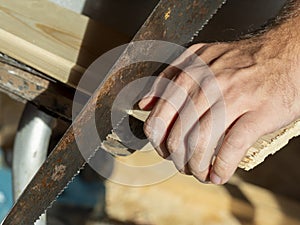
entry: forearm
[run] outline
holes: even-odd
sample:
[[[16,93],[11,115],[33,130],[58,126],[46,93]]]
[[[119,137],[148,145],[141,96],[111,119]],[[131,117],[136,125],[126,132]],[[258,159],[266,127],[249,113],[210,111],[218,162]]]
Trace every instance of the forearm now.
[[[289,31],[287,33],[293,32],[294,34],[298,30],[300,23],[299,18],[300,20],[300,0],[287,0],[286,2],[280,11],[279,11],[277,16],[273,18],[268,21],[259,29],[253,32],[241,37],[241,39],[248,39],[253,38],[251,39],[262,38],[260,37],[265,35],[263,34],[270,33],[268,32],[274,33],[274,31],[278,31],[283,32],[283,30]]]
[[[279,13],[277,17],[275,17],[273,21],[271,21],[268,27],[267,31],[274,30],[279,30],[284,31],[288,34],[298,34],[300,31],[299,27],[300,23],[300,0],[288,0],[282,9]]]
[[[300,0],[288,0],[287,2],[275,20],[271,28],[266,33],[265,37],[269,39],[272,44],[271,46],[282,46],[279,50],[284,51],[287,57],[286,60],[290,60],[284,63],[291,63],[291,64],[297,72],[292,74],[298,75],[296,81],[298,80],[300,81]],[[297,81],[298,85],[300,85],[300,82]]]
[[[299,16],[300,4],[300,0],[287,0],[287,1],[284,6],[281,10],[276,18],[274,19],[273,24],[274,25],[279,25],[288,21],[294,18]]]
[[[258,49],[253,53],[254,57],[259,57],[256,59],[266,63],[272,61],[272,66],[276,67],[280,67],[283,63],[291,66],[294,71],[292,72],[281,74],[281,76],[287,76],[291,74],[298,76],[295,80],[294,77],[289,77],[293,80],[300,86],[300,0],[288,0],[285,5],[279,13],[278,16],[268,23],[267,27],[260,31],[258,35],[254,35],[253,38],[249,37],[244,41],[249,43],[244,45],[253,50],[252,46],[256,46]]]
[[[281,10],[276,17],[269,22],[264,29],[262,29],[260,33],[266,33],[271,35],[275,34],[283,38],[287,38],[287,41],[291,39],[292,38],[297,38],[297,39],[296,43],[300,41],[299,35],[300,37],[300,0],[287,0],[287,1],[284,6]]]

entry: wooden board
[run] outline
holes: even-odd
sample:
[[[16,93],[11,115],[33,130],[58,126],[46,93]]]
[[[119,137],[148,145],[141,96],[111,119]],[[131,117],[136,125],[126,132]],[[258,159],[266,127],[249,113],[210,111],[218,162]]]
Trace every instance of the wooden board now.
[[[70,121],[72,120],[72,113],[73,95],[74,91],[72,88],[63,86],[59,83],[55,83],[32,74],[4,63],[0,60],[0,91],[1,91],[10,95],[14,95],[13,98],[18,98],[22,101],[30,101],[37,106],[58,117],[64,118],[65,120]]]
[[[115,164],[111,177],[112,181],[106,181],[106,201],[107,212],[109,216],[120,221],[126,221],[130,224],[140,224],[179,225],[183,224],[188,225],[197,225],[201,224],[210,225],[281,225],[285,224],[294,225],[300,225],[300,206],[298,202],[278,196],[267,190],[250,184],[243,181],[239,178],[235,176],[226,186],[209,185],[201,184],[194,178],[177,173],[176,175],[159,183],[141,187],[132,187],[116,183],[114,179],[124,173],[123,167],[118,166],[121,164]],[[124,164],[137,166],[148,165],[156,160],[156,154],[149,153],[141,153],[120,159]],[[142,176],[147,177],[155,176],[155,171],[149,170],[147,174],[143,173],[133,175],[127,174],[127,179],[133,182]]]
[[[0,51],[24,63],[29,65],[62,82],[75,86],[86,68],[99,56],[108,50],[121,44],[126,43],[129,39],[125,36],[108,28],[101,24],[95,22],[84,16],[60,7],[46,0],[0,0]]]

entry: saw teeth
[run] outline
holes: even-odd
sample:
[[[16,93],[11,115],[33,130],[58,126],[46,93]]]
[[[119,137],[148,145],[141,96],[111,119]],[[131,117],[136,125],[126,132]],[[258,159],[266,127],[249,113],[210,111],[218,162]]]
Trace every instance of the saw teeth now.
[[[192,43],[194,41],[195,37],[197,37],[202,29],[206,26],[211,19],[217,12],[226,2],[228,0],[224,0],[218,9],[216,9],[214,13],[211,14],[210,18],[206,20],[206,22],[199,28],[200,29],[196,31],[193,35],[189,41],[189,43]]]
[[[56,197],[44,211],[45,212],[41,214],[34,222],[34,224],[39,220],[40,220],[43,215],[45,215],[45,213],[46,213],[48,209],[52,208],[53,205],[59,197],[68,187],[71,182],[73,182],[73,181],[75,178],[85,166],[87,164],[84,164],[77,172],[67,184],[60,192]],[[0,224],[2,225],[2,223]]]
[[[39,220],[40,220],[42,216],[46,213],[48,209],[52,208],[53,205],[59,197],[68,187],[70,183],[74,181],[75,177],[79,174],[81,170],[83,170],[85,166],[89,161],[96,153],[99,149],[96,149],[92,155],[88,158],[88,162],[84,163],[80,168],[74,175],[71,179],[66,185],[58,194],[56,197],[44,211],[45,212],[41,214],[34,222],[35,223]]]

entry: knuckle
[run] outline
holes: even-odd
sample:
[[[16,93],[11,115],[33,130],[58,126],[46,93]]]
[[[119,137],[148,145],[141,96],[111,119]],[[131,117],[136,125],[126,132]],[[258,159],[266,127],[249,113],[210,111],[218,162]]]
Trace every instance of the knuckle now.
[[[176,78],[174,82],[174,84],[173,89],[174,87],[176,91],[180,91],[181,94],[186,96],[188,94],[190,87],[195,83],[192,73],[193,75],[194,71],[189,71],[189,69],[185,69],[185,72],[180,73]]]
[[[176,152],[178,146],[177,139],[172,137],[173,136],[169,137],[168,137],[165,144],[166,146],[166,147],[170,153],[172,153]]]
[[[161,151],[159,150],[161,149],[155,148],[156,151],[159,156],[165,159],[167,156]]]
[[[175,83],[179,86],[180,86],[186,83],[188,75],[187,77],[185,73],[180,73],[176,78]]]
[[[230,174],[230,172],[232,168],[231,164],[226,160],[219,156],[218,155],[213,166],[214,167],[214,171],[221,177],[224,179],[225,179],[229,178]]]
[[[187,166],[192,175],[196,178],[201,182],[207,182],[209,173],[209,171],[207,167],[205,170],[200,170],[200,163],[202,159],[202,154],[198,155],[199,154],[194,154],[194,155],[189,161],[187,164]]]
[[[174,154],[176,155],[172,156],[172,161],[176,168],[180,173],[185,173],[186,171],[185,167],[186,167],[182,160],[182,155],[178,155]]]
[[[199,160],[201,159],[206,147],[207,147],[208,143],[208,139],[203,135],[200,134],[205,132],[194,132],[193,135],[189,135],[187,138],[187,143],[188,151],[190,156],[195,155],[193,156],[197,155],[197,157]]]
[[[199,171],[199,169],[192,167],[189,166],[189,169],[192,175],[198,180],[203,183],[207,183],[209,174],[208,170],[206,171]]]
[[[232,58],[241,54],[241,53],[240,49],[235,48],[231,48],[229,51],[224,54],[223,54],[222,58],[225,60]]]
[[[208,75],[204,77],[203,78],[200,83],[200,87],[205,91],[210,89],[211,87],[215,87],[217,83],[217,81],[215,77]]]
[[[193,175],[193,176],[197,177],[197,179],[204,181],[205,181],[206,177],[204,173],[199,170],[199,169],[189,165],[189,169],[190,171]]]
[[[259,127],[254,121],[246,121],[248,122],[241,123],[238,128],[235,129],[232,134],[227,137],[224,141],[225,146],[232,149],[238,149],[236,150],[243,149],[250,147],[248,142],[249,142],[247,137],[250,137],[257,133],[257,131]]]
[[[228,43],[222,42],[217,42],[215,43],[209,44],[210,46],[210,50],[213,52],[218,52],[220,54],[225,51],[225,54],[229,49],[230,45]]]
[[[215,76],[215,80],[214,82],[224,91],[226,91],[230,86],[230,76],[229,78],[228,73],[227,71],[222,73],[221,73]]]
[[[195,135],[188,135],[186,139],[188,148],[189,154],[193,154],[198,147],[198,139],[197,135],[195,138]]]
[[[241,124],[241,130],[247,133],[247,134],[252,133],[256,133],[257,124],[253,121],[248,121],[248,122]]]
[[[188,49],[188,51],[195,52],[204,46],[208,45],[203,43],[202,43],[199,43],[191,45]]]
[[[198,167],[198,163],[196,162],[194,161],[196,160],[190,160],[187,165],[189,169],[193,175],[196,175],[200,173],[200,171]]]
[[[163,137],[165,130],[164,132],[164,127],[156,127],[159,126],[158,121],[157,123],[156,118],[151,117],[150,119],[146,120],[146,122],[144,124],[144,132],[149,141],[153,144],[154,147],[157,147],[162,141]]]
[[[146,136],[148,139],[151,135],[151,133],[152,127],[151,129],[149,119],[147,119],[144,124],[143,129]]]
[[[243,138],[237,137],[235,136],[237,135],[231,135],[223,141],[225,142],[223,143],[226,149],[243,149],[245,145],[245,142]]]
[[[169,153],[163,148],[161,147],[163,146],[157,146],[153,149],[155,149],[159,156],[165,159],[167,159],[169,157]]]

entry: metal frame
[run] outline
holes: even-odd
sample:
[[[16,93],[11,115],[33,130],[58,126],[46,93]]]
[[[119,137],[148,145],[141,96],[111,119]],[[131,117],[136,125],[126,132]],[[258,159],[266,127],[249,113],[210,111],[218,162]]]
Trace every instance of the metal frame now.
[[[47,156],[48,148],[53,127],[55,123],[55,119],[51,116],[40,110],[36,107],[30,103],[27,103],[22,116],[17,133],[15,140],[14,146],[13,159],[13,184],[14,200],[16,201],[23,191],[36,172],[45,160]],[[46,225],[46,217],[44,214],[35,224],[38,225]]]

